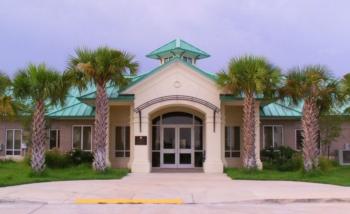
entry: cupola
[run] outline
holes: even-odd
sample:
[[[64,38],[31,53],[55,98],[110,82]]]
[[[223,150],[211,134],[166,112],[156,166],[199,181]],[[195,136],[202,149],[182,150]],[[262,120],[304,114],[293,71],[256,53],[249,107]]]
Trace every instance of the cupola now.
[[[146,55],[147,57],[160,60],[160,63],[163,64],[169,61],[174,58],[179,58],[183,60],[188,63],[195,64],[197,60],[201,59],[208,58],[210,55],[196,47],[187,42],[183,40],[178,38],[156,49],[150,53]]]

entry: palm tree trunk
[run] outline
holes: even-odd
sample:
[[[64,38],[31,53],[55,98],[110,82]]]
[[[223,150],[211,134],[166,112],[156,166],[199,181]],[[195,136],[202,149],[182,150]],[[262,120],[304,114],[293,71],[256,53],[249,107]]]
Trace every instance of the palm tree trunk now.
[[[94,142],[95,146],[94,147],[94,157],[93,168],[97,171],[104,171],[107,169],[106,154],[107,127],[108,113],[108,98],[105,89],[105,85],[103,84],[101,85],[97,84],[96,106],[95,117],[95,121]]]
[[[36,108],[34,112],[32,124],[32,151],[31,166],[33,171],[39,173],[44,171],[45,167],[45,119],[44,102],[42,101],[38,101],[36,105]]]
[[[246,94],[246,97],[244,98],[243,113],[243,163],[243,167],[249,169],[255,169],[257,168],[257,164],[255,152],[255,102],[254,98],[252,94]]]
[[[318,155],[319,153],[318,148],[318,144],[319,126],[318,119],[319,111],[316,104],[316,100],[312,99],[307,99],[309,100],[305,100],[305,101],[303,109],[302,126],[304,133],[303,152],[304,166],[304,170],[308,172],[318,167]]]

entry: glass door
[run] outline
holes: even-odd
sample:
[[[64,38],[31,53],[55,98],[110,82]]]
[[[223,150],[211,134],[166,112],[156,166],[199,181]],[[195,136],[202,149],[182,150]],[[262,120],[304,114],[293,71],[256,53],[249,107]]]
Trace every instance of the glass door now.
[[[178,148],[177,153],[178,159],[177,157],[178,163],[177,161],[178,168],[191,168],[194,166],[193,153],[193,131],[192,127],[178,127],[178,144],[177,142]]]
[[[163,127],[162,133],[161,158],[161,167],[168,168],[175,168],[177,167],[176,162],[177,164],[176,157],[176,127]]]

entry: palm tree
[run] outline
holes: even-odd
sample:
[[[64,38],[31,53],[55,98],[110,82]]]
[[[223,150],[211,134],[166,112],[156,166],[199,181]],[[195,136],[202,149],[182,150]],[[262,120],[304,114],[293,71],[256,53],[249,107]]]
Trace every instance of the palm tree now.
[[[340,88],[341,94],[344,100],[349,101],[350,99],[350,73],[343,75],[343,78],[340,83]],[[350,106],[348,106],[345,110],[345,112],[349,114],[350,112]]]
[[[33,105],[34,112],[32,120],[32,149],[31,166],[33,171],[37,173],[43,172],[45,168],[45,143],[46,139],[45,132],[45,103],[52,105],[63,104],[68,91],[68,86],[60,73],[49,68],[44,64],[35,65],[30,63],[27,68],[18,71],[13,82],[13,90],[15,97]]]
[[[243,153],[242,157],[243,163],[243,167],[249,169],[254,169],[261,168],[258,164],[256,159],[255,134],[255,122],[256,96],[264,96],[264,98],[270,98],[274,96],[281,79],[280,70],[262,57],[250,56],[242,56],[244,57],[233,58],[229,63],[227,71],[223,71],[219,73],[217,83],[224,89],[234,95],[240,95],[244,96],[243,105]]]
[[[10,88],[12,84],[11,80],[7,75],[0,72],[0,119],[3,120],[14,117],[17,113],[17,107],[12,97],[9,95],[8,90],[10,90]]]
[[[329,111],[333,105],[337,103],[338,95],[338,86],[337,81],[333,80],[327,69],[323,66],[317,65],[312,65],[301,68],[295,68],[290,70],[287,74],[285,84],[280,91],[281,96],[286,96],[290,97],[293,103],[297,104],[303,101],[304,105],[303,104],[302,126],[304,137],[303,148],[304,170],[308,172],[318,167],[318,162],[319,150],[318,146],[319,136],[319,117],[321,113]]]
[[[108,98],[106,92],[106,83],[121,87],[127,83],[127,79],[123,76],[126,74],[135,74],[138,68],[138,63],[134,61],[134,57],[128,53],[106,47],[100,47],[95,50],[83,49],[76,49],[76,56],[71,57],[69,61],[69,68],[66,74],[69,77],[72,84],[78,87],[80,91],[86,89],[89,84],[94,84],[96,87],[96,98],[94,142],[95,143],[94,150],[94,155],[93,168],[97,171],[105,171],[107,168],[106,155],[107,125],[109,109],[108,102]]]

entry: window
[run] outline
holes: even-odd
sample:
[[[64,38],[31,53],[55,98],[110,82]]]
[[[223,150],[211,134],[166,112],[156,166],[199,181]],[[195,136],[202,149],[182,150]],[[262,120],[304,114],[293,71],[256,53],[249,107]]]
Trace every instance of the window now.
[[[188,63],[191,63],[192,65],[192,58],[183,56],[183,60]]]
[[[171,60],[173,57],[171,56],[172,57],[168,57],[164,58],[164,63],[165,63]]]
[[[18,129],[10,129],[6,130],[6,155],[20,155],[21,153],[22,134],[22,130]]]
[[[236,126],[226,126],[225,129],[225,157],[230,158],[236,157],[240,157],[240,127]]]
[[[302,150],[303,146],[304,137],[303,134],[303,130],[301,129],[297,129],[296,132],[296,150]],[[320,132],[318,132],[318,141],[317,139],[318,144],[318,148],[320,151],[320,145],[321,147],[320,140]]]
[[[59,148],[60,146],[60,130],[56,129],[50,129],[49,134],[49,149]]]
[[[118,126],[116,127],[115,148],[115,157],[129,157],[130,155],[130,127],[128,126]]]
[[[264,143],[264,148],[276,148],[283,145],[283,127],[279,125],[272,125],[270,126],[265,126],[263,127]]]
[[[303,134],[303,130],[296,130],[296,150],[301,150],[303,146],[303,141],[304,139]]]
[[[73,126],[73,137],[72,135],[73,141],[73,149],[78,149],[86,151],[91,151],[92,141],[92,126],[84,125],[78,126]]]

